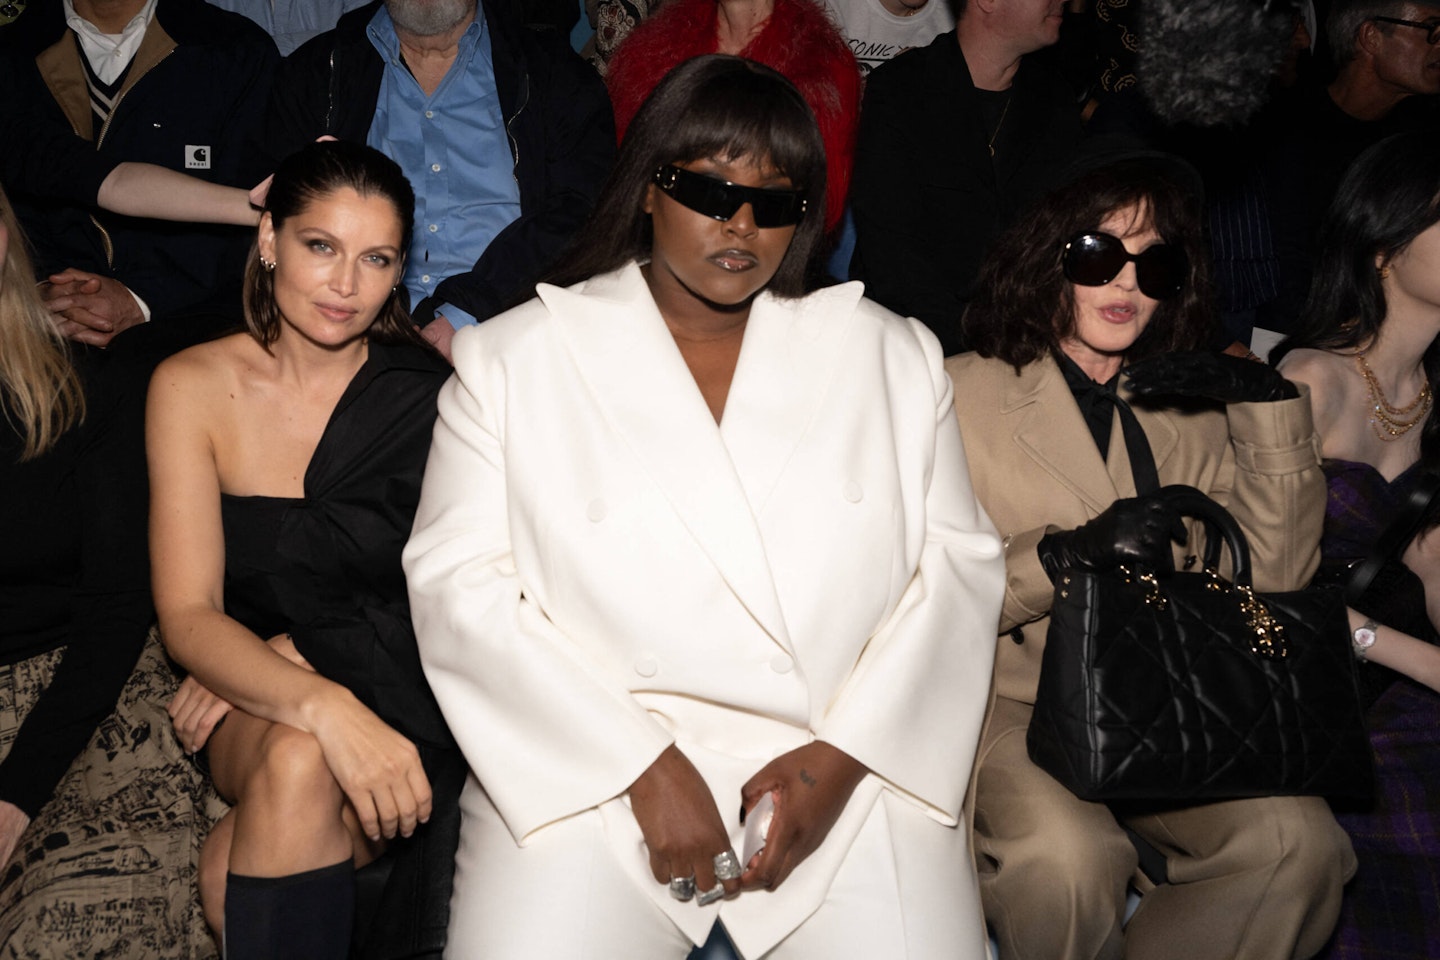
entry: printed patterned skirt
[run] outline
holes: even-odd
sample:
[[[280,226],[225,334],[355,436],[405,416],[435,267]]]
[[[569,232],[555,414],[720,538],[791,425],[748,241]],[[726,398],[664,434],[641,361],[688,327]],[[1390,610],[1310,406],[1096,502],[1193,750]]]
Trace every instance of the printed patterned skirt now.
[[[154,630],[111,716],[104,721],[59,784],[55,795],[30,825],[0,878],[0,959],[62,960],[97,957],[154,960],[197,960],[219,955],[201,915],[195,881],[200,844],[227,807],[177,742],[165,708],[179,684]],[[61,659],[59,652],[27,660],[0,674],[0,757]]]

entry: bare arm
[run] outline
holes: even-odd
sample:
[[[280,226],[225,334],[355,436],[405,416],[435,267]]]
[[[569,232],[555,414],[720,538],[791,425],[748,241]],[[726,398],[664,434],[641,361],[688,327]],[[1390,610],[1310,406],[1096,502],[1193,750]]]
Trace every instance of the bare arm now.
[[[258,223],[259,211],[251,206],[248,191],[213,183],[170,169],[149,163],[125,162],[116,167],[101,184],[97,200],[102,208],[124,215],[176,221],[253,226]]]
[[[1366,659],[1396,671],[1440,693],[1440,648],[1424,641],[1382,625],[1375,629],[1376,637],[1375,641],[1366,654]],[[1347,611],[1352,631],[1360,627],[1366,620],[1365,616],[1352,609]]]

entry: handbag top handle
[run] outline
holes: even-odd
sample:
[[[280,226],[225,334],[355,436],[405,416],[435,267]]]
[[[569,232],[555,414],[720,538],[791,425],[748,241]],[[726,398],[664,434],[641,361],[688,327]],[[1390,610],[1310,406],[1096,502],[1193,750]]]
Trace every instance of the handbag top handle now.
[[[1225,508],[1203,492],[1190,485],[1175,484],[1162,487],[1155,495],[1173,506],[1180,514],[1201,520],[1206,529],[1205,568],[1218,570],[1222,545],[1228,546],[1233,566],[1232,581],[1238,585],[1250,586],[1252,582],[1250,554],[1247,540],[1239,525]]]

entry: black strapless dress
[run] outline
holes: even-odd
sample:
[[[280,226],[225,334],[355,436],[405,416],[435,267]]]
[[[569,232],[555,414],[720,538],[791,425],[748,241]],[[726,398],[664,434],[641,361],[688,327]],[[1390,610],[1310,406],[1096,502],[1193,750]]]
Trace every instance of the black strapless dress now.
[[[409,738],[418,748],[433,790],[433,814],[410,838],[391,841],[388,854],[359,873],[357,936],[351,955],[367,960],[441,955],[445,941],[460,819],[458,800],[467,769],[426,682],[419,659],[400,557],[411,530],[436,412],[435,397],[450,371],[441,359],[418,348],[371,344],[368,358],[339,401],[306,471],[303,497],[222,496],[222,518],[226,545],[225,606],[228,614],[264,638],[289,631],[299,651],[320,674],[349,688],[386,723]]]
[[[337,405],[306,471],[303,499],[221,495],[226,554],[225,612],[263,638],[289,631],[299,650],[320,674],[349,688],[382,719],[420,746],[444,749],[454,745],[422,672],[409,615],[408,598],[400,556],[411,529],[435,416],[435,396],[448,373],[442,362],[417,349],[376,344]]]

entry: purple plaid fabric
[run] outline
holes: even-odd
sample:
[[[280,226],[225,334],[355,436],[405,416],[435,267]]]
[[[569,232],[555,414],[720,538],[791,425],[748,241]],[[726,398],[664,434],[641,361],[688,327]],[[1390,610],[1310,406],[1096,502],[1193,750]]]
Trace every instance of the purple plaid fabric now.
[[[1318,957],[1327,960],[1437,960],[1440,956],[1440,694],[1404,679],[1392,685],[1371,708],[1367,717],[1376,763],[1376,791],[1373,805],[1367,810],[1337,812],[1337,818],[1349,833],[1360,865],[1347,889],[1336,933]],[[1414,471],[1408,471],[1388,484],[1370,466],[1339,461],[1325,461],[1330,492],[1322,549],[1327,559],[1353,559],[1364,554],[1406,493]]]

